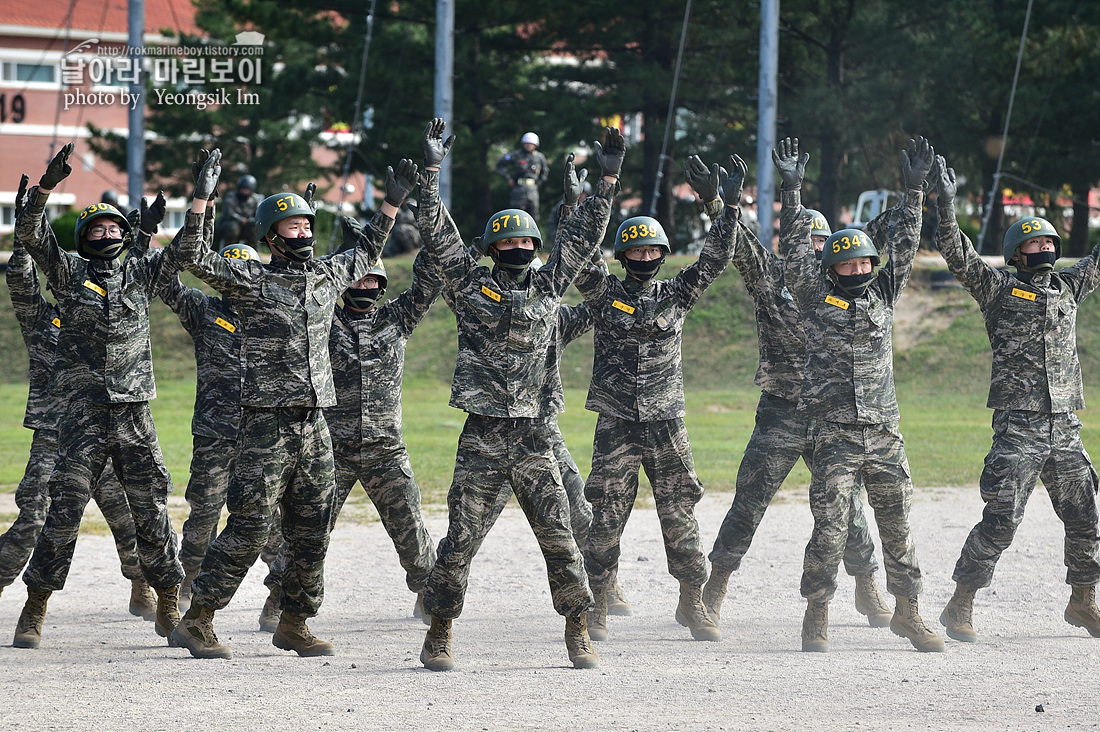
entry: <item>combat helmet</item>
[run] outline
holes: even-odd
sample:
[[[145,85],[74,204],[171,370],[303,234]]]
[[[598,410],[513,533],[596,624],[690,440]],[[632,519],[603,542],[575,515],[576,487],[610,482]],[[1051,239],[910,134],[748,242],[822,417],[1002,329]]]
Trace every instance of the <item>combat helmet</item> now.
[[[1048,220],[1038,217],[1028,217],[1015,222],[1006,230],[1003,243],[1003,254],[1006,264],[1017,266],[1012,261],[1021,245],[1030,239],[1042,236],[1050,236],[1054,241],[1056,259],[1061,257],[1061,238],[1053,226]]]
[[[286,192],[266,197],[258,206],[256,213],[256,230],[259,241],[264,241],[270,236],[278,248],[290,258],[300,261],[309,260],[313,255],[313,237],[297,239],[285,239],[271,231],[273,227],[279,221],[296,216],[303,216],[308,219],[312,228],[315,224],[315,214],[305,199],[295,193]]]
[[[125,246],[126,237],[130,234],[133,228],[127,218],[115,207],[107,203],[99,202],[90,205],[83,209],[78,215],[74,230],[74,237],[77,250],[82,257],[106,260],[115,259],[122,251]],[[109,217],[119,224],[123,236],[121,240],[108,239],[91,242],[84,241],[84,236],[93,221],[105,217]]]
[[[809,217],[811,225],[810,232],[810,237],[817,236],[828,237],[832,235],[832,230],[826,218],[817,210],[806,208],[803,213]]]
[[[490,245],[505,239],[527,237],[534,239],[536,252],[542,248],[542,236],[536,221],[528,212],[518,209],[505,209],[495,214],[487,221],[483,235],[474,239],[473,244],[478,253],[483,256],[489,253]]]
[[[379,288],[366,288],[348,287],[343,296],[344,302],[346,306],[356,310],[366,310],[382,301],[385,295],[388,284],[388,278],[383,261],[379,259],[372,265],[364,276],[375,276],[381,280]]]
[[[260,256],[257,250],[249,245],[241,243],[242,244],[232,244],[224,246],[218,251],[218,255],[227,259],[245,261],[255,260],[259,262]]]
[[[869,236],[863,231],[856,229],[843,229],[830,235],[826,241],[821,262],[823,272],[828,272],[832,266],[840,262],[865,257],[869,258],[873,267],[878,267],[881,261],[877,248]]]
[[[614,244],[613,255],[622,265],[626,271],[636,279],[643,282],[654,278],[665,260],[665,255],[671,253],[670,243],[662,226],[656,219],[646,216],[636,216],[623,221],[618,228]],[[643,262],[626,259],[625,252],[630,248],[656,245],[663,252],[659,259]]]

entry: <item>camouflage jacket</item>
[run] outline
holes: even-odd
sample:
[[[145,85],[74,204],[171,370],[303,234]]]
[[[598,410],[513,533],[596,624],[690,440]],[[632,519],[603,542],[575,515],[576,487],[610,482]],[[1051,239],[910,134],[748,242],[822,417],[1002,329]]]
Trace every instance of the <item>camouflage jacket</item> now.
[[[400,437],[402,428],[401,392],[406,345],[411,334],[424,317],[442,288],[442,280],[436,263],[425,249],[421,249],[414,263],[412,285],[400,295],[364,313],[355,312],[344,307],[337,308],[329,337],[329,348],[337,399],[337,405],[324,409],[334,443],[356,444],[375,441],[382,437]]]
[[[235,189],[222,197],[222,216],[229,221],[237,221],[241,223],[255,222],[258,206],[264,197],[258,193],[254,193],[242,200]]]
[[[556,338],[557,309],[562,295],[601,242],[607,226],[615,187],[601,180],[594,195],[589,197],[566,222],[544,265],[536,271],[529,270],[518,281],[503,270],[481,266],[464,245],[456,226],[438,196],[438,172],[426,171],[422,175],[418,221],[425,246],[439,257],[450,304],[455,314],[458,328],[458,352],[450,405],[471,413],[494,417],[535,417],[543,415],[542,392],[546,377],[547,351]]]
[[[537,149],[529,153],[522,147],[506,154],[499,159],[496,166],[496,172],[504,178],[515,181],[532,180],[536,185],[540,185],[547,180],[549,173],[549,165],[544,155]]]
[[[769,248],[763,246],[750,231],[735,238],[732,263],[737,268],[754,303],[759,352],[759,365],[754,382],[764,391],[792,402],[797,402],[800,393],[805,352],[802,313],[786,285],[784,261]],[[801,217],[791,222],[784,221],[779,236],[780,252],[785,258],[797,242],[809,237],[809,224]]]
[[[563,304],[559,306],[554,339],[547,351],[547,360],[546,377],[542,391],[541,402],[543,409],[542,416],[552,416],[564,411],[565,407],[563,390],[560,373],[560,360],[566,346],[593,328],[594,320],[587,304],[583,302],[575,306]]]
[[[687,315],[706,289],[729,265],[734,238],[748,232],[739,223],[740,209],[726,206],[725,213],[717,214],[698,259],[669,280],[652,280],[643,285],[631,278],[624,281],[591,265],[576,283],[591,311],[594,322],[594,365],[585,409],[626,420],[647,422],[683,417],[685,412],[681,346],[683,326]]]
[[[992,351],[991,381],[987,404],[991,409],[1032,411],[1046,413],[1069,412],[1084,408],[1082,374],[1077,352],[1076,321],[1079,303],[1100,284],[1100,247],[1074,265],[1048,275],[1036,274],[1028,282],[1007,271],[1001,271],[981,260],[969,239],[959,231],[953,209],[940,210],[936,243],[953,274],[978,303],[983,315]]]
[[[889,258],[861,297],[851,298],[825,277],[820,261],[815,258],[809,235],[797,241],[785,262],[787,285],[803,312],[806,356],[799,408],[813,418],[845,424],[876,424],[897,421],[900,417],[893,380],[892,321],[894,307],[909,278],[919,239],[922,193],[918,190],[908,190],[900,202],[868,224],[867,230],[883,258],[889,253]],[[792,226],[803,214],[799,190],[782,192],[781,228]]]
[[[57,306],[47,301],[42,295],[36,266],[18,236],[14,239],[12,253],[7,266],[6,278],[13,307],[29,357],[29,390],[23,426],[32,430],[56,430],[60,412],[59,394],[49,392],[49,385],[61,323]]]
[[[152,250],[139,256],[129,256],[123,261],[86,260],[63,250],[58,244],[45,218],[44,210],[48,196],[34,188],[17,223],[16,232],[45,275],[57,300],[62,323],[50,388],[50,392],[97,403],[126,403],[147,401],[156,398],[149,331],[148,305],[161,285],[163,250]]]
[[[394,220],[379,212],[363,230],[357,247],[329,257],[298,262],[276,257],[268,265],[258,260],[229,261],[208,248],[200,232],[201,217],[189,211],[179,247],[170,250],[188,270],[223,294],[239,317],[244,369],[241,402],[244,407],[271,408],[327,408],[336,404],[328,344],[336,300],[350,284],[362,278],[379,255]]]

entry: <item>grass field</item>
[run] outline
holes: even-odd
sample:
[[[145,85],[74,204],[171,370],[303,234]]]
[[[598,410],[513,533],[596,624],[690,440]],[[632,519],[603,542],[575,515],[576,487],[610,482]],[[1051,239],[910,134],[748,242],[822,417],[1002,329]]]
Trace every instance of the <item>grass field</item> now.
[[[976,485],[990,440],[990,412],[984,406],[989,379],[989,348],[980,314],[968,295],[959,289],[931,290],[927,277],[935,262],[920,269],[901,301],[896,336],[895,370],[906,445],[916,486]],[[688,386],[688,425],[699,476],[710,490],[731,490],[745,443],[751,433],[759,390],[751,384],[758,363],[752,304],[732,267],[704,296],[688,320],[684,340],[685,375]],[[405,439],[427,503],[442,503],[451,477],[456,443],[465,415],[447,406],[456,349],[453,315],[438,302],[409,342],[404,393]],[[179,492],[187,481],[190,456],[190,423],[194,394],[194,368],[190,340],[173,315],[159,300],[151,311],[158,396],[152,405],[161,445]],[[31,434],[20,426],[26,394],[26,357],[4,285],[0,288],[0,346],[8,356],[0,361],[0,491],[14,491],[24,467]],[[562,365],[568,409],[560,418],[561,429],[579,466],[588,471],[595,415],[582,409],[593,355],[590,334],[567,349]],[[1079,351],[1086,380],[1086,398],[1100,398],[1100,297],[1085,302],[1078,319]],[[409,280],[411,259],[389,262],[390,294],[399,293]],[[1085,446],[1095,446],[1100,438],[1100,421],[1083,412]],[[803,490],[809,478],[801,463],[787,481],[788,490]],[[691,260],[674,256],[666,270],[670,274]],[[567,300],[577,302],[580,296],[572,289]]]

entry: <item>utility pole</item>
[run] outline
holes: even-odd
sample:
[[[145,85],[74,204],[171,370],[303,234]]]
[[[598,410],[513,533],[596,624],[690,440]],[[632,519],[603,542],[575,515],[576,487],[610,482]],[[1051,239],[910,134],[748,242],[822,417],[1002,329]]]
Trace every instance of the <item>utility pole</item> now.
[[[127,145],[127,182],[128,204],[130,208],[139,208],[144,189],[145,146],[144,137],[145,128],[144,121],[145,108],[144,87],[145,73],[143,65],[144,56],[142,52],[145,20],[145,0],[128,0],[128,55],[135,73],[129,87],[132,102],[128,118],[129,133]]]
[[[454,0],[437,0],[437,27],[435,48],[434,116],[444,119],[448,124],[453,126],[453,105],[454,27]],[[449,208],[451,204],[451,160],[449,156],[444,161],[440,170],[439,184],[441,201]]]
[[[776,143],[778,36],[779,0],[761,0],[760,61],[758,103],[757,164],[757,207],[760,230],[760,242],[769,249],[772,245],[774,222],[775,178],[771,155]]]

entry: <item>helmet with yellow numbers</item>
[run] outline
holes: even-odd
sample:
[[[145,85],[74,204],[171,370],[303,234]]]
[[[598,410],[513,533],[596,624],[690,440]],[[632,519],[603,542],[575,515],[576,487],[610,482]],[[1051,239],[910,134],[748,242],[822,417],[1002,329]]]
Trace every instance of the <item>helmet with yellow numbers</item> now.
[[[621,253],[628,249],[643,246],[656,246],[661,248],[665,254],[672,253],[668,238],[662,226],[656,219],[646,216],[636,216],[623,221],[617,230],[613,253],[617,259]]]
[[[840,262],[865,257],[869,258],[873,267],[878,267],[880,263],[879,252],[868,234],[858,229],[843,229],[830,235],[825,244],[821,262],[823,271],[827,272],[834,265]]]
[[[810,231],[810,237],[818,236],[829,237],[832,233],[831,228],[826,218],[819,211],[806,208],[803,213],[810,219],[811,226]]]
[[[490,245],[504,239],[529,237],[534,240],[536,251],[542,248],[542,236],[536,221],[528,212],[517,209],[506,209],[496,213],[487,221],[483,235],[474,239],[473,244],[478,253],[483,256],[487,254]]]
[[[218,255],[227,259],[245,261],[254,260],[259,261],[260,256],[257,250],[251,246],[246,244],[231,244],[224,247],[218,251]]]
[[[104,259],[113,259],[120,254],[126,243],[127,236],[132,230],[131,224],[123,214],[114,206],[108,203],[98,202],[85,207],[78,215],[74,230],[74,238],[78,253],[87,258]],[[109,218],[119,225],[124,243],[120,244],[112,240],[102,246],[92,242],[83,241],[85,233],[89,228],[92,222],[102,218]]]
[[[1020,245],[1033,238],[1044,236],[1050,237],[1054,240],[1055,248],[1055,258],[1061,258],[1061,238],[1051,223],[1045,219],[1037,217],[1029,217],[1016,221],[1006,231],[1003,244],[1003,254],[1006,264],[1011,264]]]
[[[303,216],[308,217],[311,227],[315,225],[315,214],[305,199],[295,193],[285,192],[266,197],[258,206],[256,213],[256,229],[258,240],[263,241],[267,236],[270,230],[278,221],[295,216]]]

